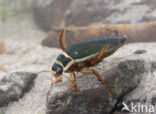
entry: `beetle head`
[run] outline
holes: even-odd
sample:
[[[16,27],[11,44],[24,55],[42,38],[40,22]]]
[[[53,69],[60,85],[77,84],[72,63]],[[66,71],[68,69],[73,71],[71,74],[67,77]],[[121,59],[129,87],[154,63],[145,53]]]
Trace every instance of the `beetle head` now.
[[[54,63],[54,65],[52,67],[53,74],[57,77],[57,76],[61,75],[63,71],[63,67],[61,66],[56,63]]]

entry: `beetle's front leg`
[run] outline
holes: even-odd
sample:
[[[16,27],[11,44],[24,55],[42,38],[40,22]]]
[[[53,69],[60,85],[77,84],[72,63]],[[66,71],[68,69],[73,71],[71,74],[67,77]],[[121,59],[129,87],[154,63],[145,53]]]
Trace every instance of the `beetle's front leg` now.
[[[77,89],[76,78],[74,72],[72,72],[70,73],[71,81],[71,90],[75,92]]]
[[[113,94],[111,90],[109,89],[107,85],[98,72],[92,69],[90,69],[84,68],[86,69],[81,69],[83,70],[79,71],[85,74],[94,74],[97,78],[107,89],[112,96],[113,96]]]
[[[62,82],[61,76],[57,76],[56,79],[56,81],[52,83],[52,85],[55,84]]]

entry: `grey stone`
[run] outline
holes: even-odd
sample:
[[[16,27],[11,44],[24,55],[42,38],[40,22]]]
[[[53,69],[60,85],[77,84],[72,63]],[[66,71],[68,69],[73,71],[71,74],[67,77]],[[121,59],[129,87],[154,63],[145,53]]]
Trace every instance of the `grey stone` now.
[[[25,72],[15,72],[8,75],[5,75],[0,81],[0,107],[1,107],[11,102],[16,101],[24,95],[24,93],[28,92],[30,89],[32,87],[34,78],[37,76],[35,73]]]
[[[88,114],[101,113],[109,113],[114,109],[119,98],[124,99],[124,98],[130,101],[137,100],[136,102],[150,105],[151,103],[152,96],[156,95],[155,94],[155,90],[154,92],[156,85],[155,80],[156,72],[155,74],[156,69],[153,68],[153,63],[155,60],[156,53],[152,51],[155,46],[153,44],[152,49],[147,46],[141,44],[139,46],[136,42],[136,44],[132,44],[126,45],[119,51],[112,56],[105,59],[98,65],[93,68],[98,71],[100,73],[110,89],[111,89],[115,97],[110,95],[108,91],[101,83],[97,81],[96,77],[92,75],[84,75],[77,73],[77,82],[79,90],[76,95],[74,95],[70,92],[69,87],[69,84],[65,83],[56,85],[53,88],[50,92],[48,100],[48,107],[49,109],[47,113],[50,114],[61,113],[59,114],[77,113],[84,114],[84,113]],[[147,53],[138,54],[134,54],[138,50],[143,50],[145,46],[146,48]],[[63,89],[64,87],[61,87],[67,85],[68,89]],[[116,112],[114,113],[120,113],[118,112],[114,111]],[[59,87],[63,88],[59,90],[61,88]],[[129,51],[126,50],[128,49]],[[153,53],[152,55],[150,54]]]
[[[154,95],[151,100],[152,105],[156,106],[156,97]]]
[[[55,96],[51,97],[51,100],[49,104],[49,114],[54,114],[61,113],[59,114],[77,113],[82,114],[87,113],[85,114],[104,113],[110,113],[112,110],[119,97],[128,93],[138,86],[142,78],[142,74],[146,72],[148,72],[147,71],[144,65],[144,61],[140,60],[126,60],[122,61],[119,61],[118,64],[114,64],[110,63],[111,67],[108,71],[108,69],[101,74],[103,78],[106,77],[105,81],[110,89],[112,90],[114,96],[109,95],[108,90],[102,85],[100,83],[96,84],[94,80],[90,80],[84,79],[90,76],[81,76],[81,81],[78,76],[78,85],[84,83],[84,85],[79,85],[84,87],[81,87],[80,91],[78,91],[76,95],[74,95],[68,91],[67,93],[67,91],[64,93],[58,94],[54,97]],[[87,84],[91,86],[87,87],[86,86]],[[105,64],[104,62],[101,64]],[[105,69],[104,66],[103,69]]]

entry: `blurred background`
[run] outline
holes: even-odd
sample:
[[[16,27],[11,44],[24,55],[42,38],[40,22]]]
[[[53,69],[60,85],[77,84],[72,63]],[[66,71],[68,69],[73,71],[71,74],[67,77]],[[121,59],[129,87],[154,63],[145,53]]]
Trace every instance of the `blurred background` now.
[[[105,30],[111,28],[112,31],[116,30],[120,32],[120,34],[125,34],[130,37],[128,42],[144,42],[155,41],[155,35],[154,31],[156,30],[156,26],[155,22],[156,18],[156,1],[154,0],[93,0],[34,0],[0,0],[0,39],[11,39],[16,41],[40,43],[45,46],[54,47],[59,47],[58,40],[59,34],[63,28],[67,29],[66,37],[70,44],[69,45],[81,40],[97,37],[104,36],[106,31]],[[111,24],[107,26],[104,24]],[[121,25],[115,25],[119,23]]]

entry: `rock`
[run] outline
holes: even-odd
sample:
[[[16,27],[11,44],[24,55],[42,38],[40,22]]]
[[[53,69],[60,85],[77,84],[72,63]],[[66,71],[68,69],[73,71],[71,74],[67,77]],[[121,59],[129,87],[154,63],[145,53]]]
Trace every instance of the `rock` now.
[[[97,80],[90,75],[91,76],[85,76],[78,74],[77,78],[77,82],[79,89],[80,90],[76,96],[72,95],[69,90],[70,89],[63,90],[65,89],[57,90],[61,88],[59,87],[66,85],[64,82],[64,84],[60,84],[53,88],[50,95],[49,99],[49,114],[58,113],[75,113],[73,112],[80,113],[107,113],[111,112],[115,105],[118,99],[119,98],[128,94],[129,94],[128,98],[131,99],[139,99],[141,104],[142,102],[140,101],[146,100],[146,103],[150,104],[151,99],[154,94],[154,90],[156,90],[155,86],[156,84],[154,80],[155,80],[156,74],[154,73],[156,70],[152,65],[155,60],[154,57],[156,57],[156,53],[152,51],[156,46],[153,45],[151,52],[147,46],[146,49],[147,53],[135,54],[134,52],[138,50],[144,49],[144,47],[138,46],[137,47],[138,44],[133,45],[133,49],[132,46],[131,48],[132,44],[131,45],[126,45],[112,56],[105,59],[104,60],[101,64],[94,68],[98,71],[99,71],[105,80],[107,84],[111,89],[116,96],[117,97],[111,97],[108,93],[107,89],[102,85],[99,82],[97,85]],[[150,53],[154,53],[152,57]],[[151,85],[147,87],[146,85],[150,84]],[[128,54],[126,54],[128,48]],[[150,88],[152,88],[153,92],[152,92]],[[151,82],[151,77],[153,77],[152,80]],[[69,89],[69,84],[68,86]],[[135,90],[133,89],[136,88]]]
[[[125,94],[137,87],[140,81],[141,81],[142,75],[140,74],[147,72],[144,66],[144,61],[136,60],[126,60],[124,61],[117,61],[118,64],[114,64],[110,63],[111,67],[103,72],[102,75],[103,77],[107,77],[105,80],[110,89],[112,90],[115,97],[113,97],[109,95],[107,90],[104,86],[100,84],[96,84],[95,81],[91,80],[92,81],[83,78],[83,80],[78,79],[78,86],[80,82],[80,84],[84,84],[85,85],[80,85],[80,91],[77,95],[73,95],[70,93],[60,93],[64,95],[55,95],[57,96],[51,98],[51,101],[49,105],[49,114],[55,114],[60,113],[58,114],[69,113],[78,113],[82,114],[87,113],[87,114],[100,113],[107,113],[111,112],[111,111],[120,95],[121,96]],[[103,69],[105,69],[104,67],[103,65]]]
[[[150,105],[151,103],[152,96],[155,96],[156,85],[155,81],[156,77],[156,70],[152,65],[155,61],[156,53],[151,51],[156,47],[155,43],[154,45],[151,44],[152,43],[145,45],[147,53],[136,54],[134,53],[138,50],[143,50],[144,48],[142,44],[140,44],[140,45],[136,43],[137,44],[132,44],[126,45],[113,55],[112,56],[105,59],[100,64],[95,67],[94,67],[102,76],[111,90],[112,90],[115,95],[115,97],[113,97],[109,94],[107,89],[97,81],[97,79],[92,75],[87,76],[89,75],[84,76],[84,75],[78,73],[76,77],[77,77],[77,82],[79,90],[76,96],[71,93],[69,88],[69,84],[66,83],[55,85],[50,92],[48,99],[49,103],[48,102],[49,111],[48,109],[48,114],[58,113],[62,114],[63,113],[75,113],[73,112],[80,113],[110,113],[114,108],[118,100],[118,98],[122,98],[125,96],[131,101],[134,99],[138,99],[138,103],[143,103],[144,100],[145,102],[144,103]],[[152,45],[153,47],[154,48],[150,49],[150,45]]]
[[[156,97],[154,95],[151,100],[151,104],[155,106],[156,104]]]
[[[5,47],[4,43],[0,41],[0,54],[4,54],[5,52]]]
[[[145,50],[137,50],[133,53],[138,54],[142,54],[148,52]]]
[[[156,33],[153,31],[156,31],[156,21],[153,21],[153,22],[137,24],[126,24],[106,25],[102,25],[91,27],[76,27],[66,28],[66,39],[69,46],[79,41],[88,39],[100,37],[107,36],[113,36],[118,34],[119,35],[125,35],[128,37],[127,42],[127,43],[136,42],[152,42],[156,41],[155,37],[156,35]],[[44,46],[53,47],[60,47],[59,42],[59,36],[61,32],[62,29],[58,29],[51,31],[47,37],[42,41],[42,45]]]
[[[3,76],[3,79],[1,76],[0,85],[0,107],[1,107],[11,102],[16,101],[24,95],[24,93],[28,92],[32,86],[34,78],[36,77],[36,74],[35,73],[25,72],[16,72],[14,73],[9,74],[11,75],[7,75]]]
[[[34,17],[38,25],[43,29],[48,31],[54,28],[58,28],[58,29],[66,27],[75,26],[92,26],[104,24],[109,23],[107,24],[128,23],[134,23],[147,22],[152,21],[156,19],[155,10],[156,3],[155,0],[150,0],[150,2],[147,0],[140,1],[133,0],[129,1],[115,0],[111,1],[105,0],[78,0],[80,1],[74,0],[65,0],[67,1],[61,0],[49,0],[45,2],[44,0],[33,0],[32,5],[33,7]],[[138,15],[139,12],[139,17]]]

